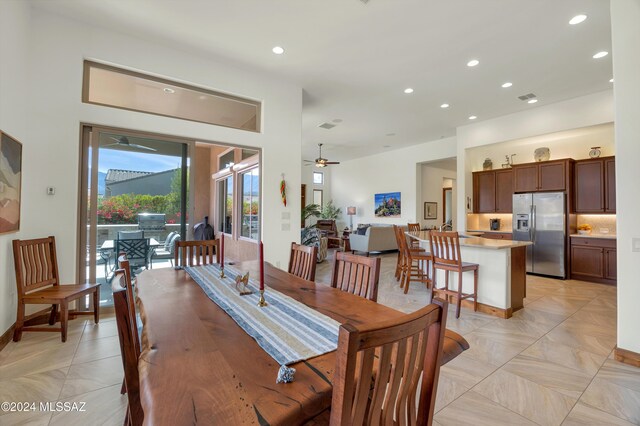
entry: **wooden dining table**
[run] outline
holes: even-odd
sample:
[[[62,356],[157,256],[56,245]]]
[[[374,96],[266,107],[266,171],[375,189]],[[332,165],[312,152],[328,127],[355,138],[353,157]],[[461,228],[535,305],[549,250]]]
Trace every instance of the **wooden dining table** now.
[[[335,359],[335,351],[290,365],[296,369],[294,382],[276,384],[279,365],[226,312],[213,302],[185,271],[165,268],[145,271],[137,277],[137,301],[143,323],[142,352],[139,361],[141,401],[147,425],[223,424],[290,425],[302,424],[330,407]],[[349,322],[355,325],[396,318],[404,314],[385,306],[322,284],[300,279],[267,263],[265,267],[266,299],[268,303],[270,291],[276,290],[342,323]],[[446,330],[444,364],[469,346],[462,337]],[[237,266],[240,271],[251,270],[251,277],[257,277],[256,262],[246,262]]]

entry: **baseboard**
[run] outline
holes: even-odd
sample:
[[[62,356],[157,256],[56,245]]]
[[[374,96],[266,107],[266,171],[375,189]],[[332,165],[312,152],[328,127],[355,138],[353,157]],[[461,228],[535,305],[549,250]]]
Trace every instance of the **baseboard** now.
[[[14,322],[5,333],[1,336],[0,337],[0,351],[2,351],[7,344],[12,340],[14,332],[15,327],[15,323]]]
[[[480,303],[478,303],[478,311],[487,314],[500,318],[505,319],[511,318],[513,313],[512,308],[503,309],[488,305]],[[473,301],[467,300],[462,300],[461,306],[473,310]]]
[[[625,363],[636,367],[640,367],[640,353],[638,353],[624,349],[618,348],[617,345],[614,351],[614,356],[617,361]]]

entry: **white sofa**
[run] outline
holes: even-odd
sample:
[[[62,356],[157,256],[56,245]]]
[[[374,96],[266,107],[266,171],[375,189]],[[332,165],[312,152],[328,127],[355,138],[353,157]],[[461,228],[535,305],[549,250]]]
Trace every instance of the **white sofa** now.
[[[355,232],[351,233],[349,237],[350,247],[353,252],[365,252],[367,255],[371,252],[376,252],[396,250],[398,249],[397,243],[392,225],[383,225],[373,224],[367,228],[364,235],[359,235]]]

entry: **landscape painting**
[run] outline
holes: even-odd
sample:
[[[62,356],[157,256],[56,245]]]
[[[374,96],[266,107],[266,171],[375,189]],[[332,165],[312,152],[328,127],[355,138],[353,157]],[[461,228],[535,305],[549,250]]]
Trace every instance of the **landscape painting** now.
[[[390,193],[385,193],[375,194],[374,198],[375,208],[375,217],[388,217],[392,218],[401,216],[401,192],[392,192]]]
[[[20,224],[21,175],[22,145],[17,141],[4,133],[0,131],[0,234],[5,233],[18,232]]]

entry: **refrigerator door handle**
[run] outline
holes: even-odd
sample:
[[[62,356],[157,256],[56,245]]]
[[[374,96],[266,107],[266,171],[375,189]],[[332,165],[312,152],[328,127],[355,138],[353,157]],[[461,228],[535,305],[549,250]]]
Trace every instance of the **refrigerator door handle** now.
[[[534,205],[533,204],[531,208],[532,212],[532,227],[531,225],[532,236],[531,240],[534,244],[536,241],[536,228],[537,224],[536,211],[536,206]]]

